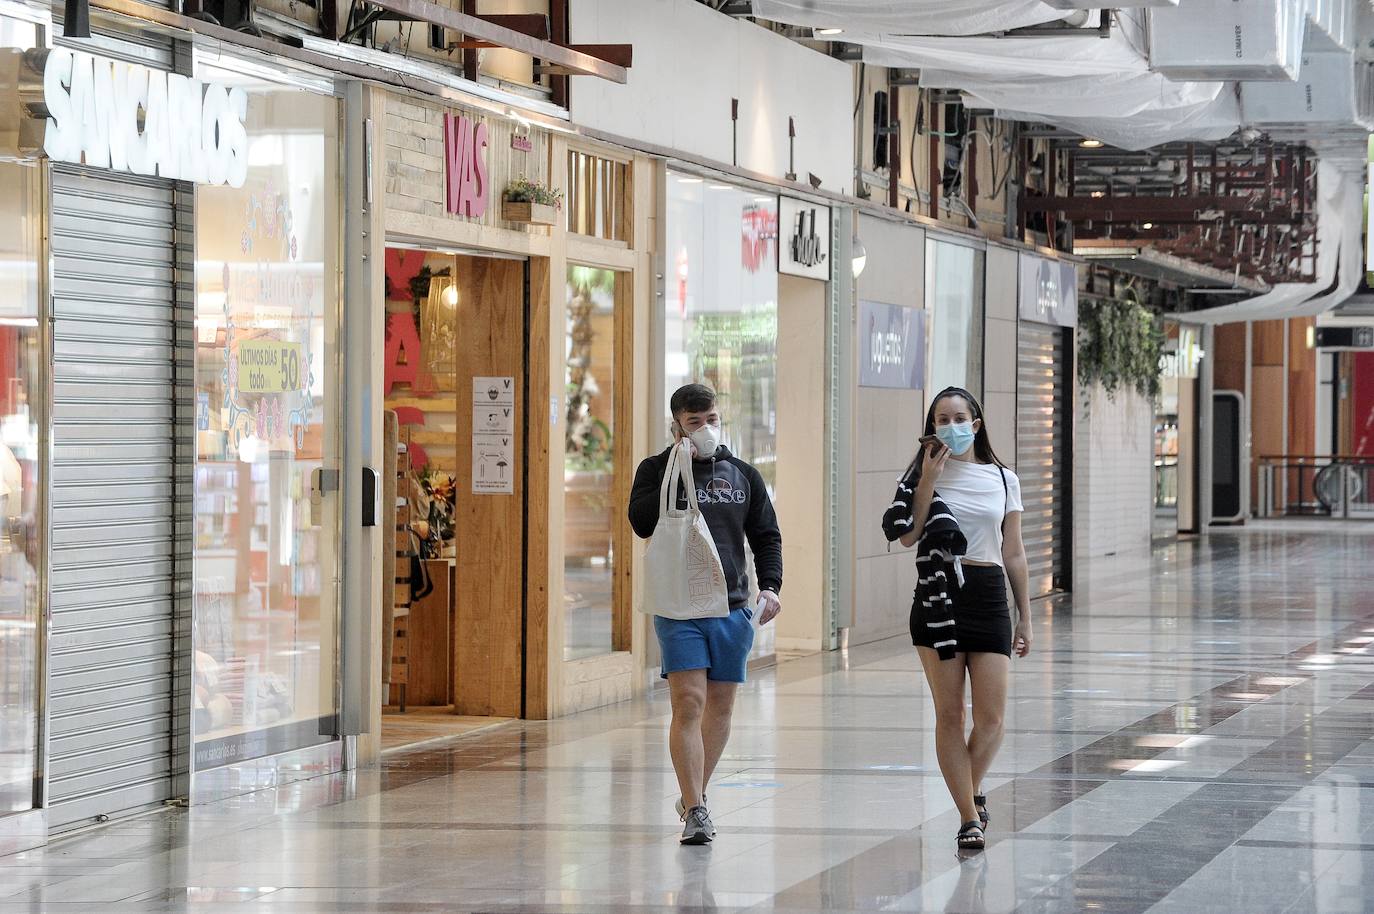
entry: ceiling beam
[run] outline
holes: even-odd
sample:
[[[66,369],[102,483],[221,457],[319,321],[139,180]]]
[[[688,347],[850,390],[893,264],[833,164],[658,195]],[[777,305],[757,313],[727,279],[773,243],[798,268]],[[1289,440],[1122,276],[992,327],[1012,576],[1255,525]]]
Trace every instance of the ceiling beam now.
[[[462,33],[469,40],[484,41],[534,57],[571,75],[593,76],[624,85],[628,80],[627,67],[599,57],[539,39],[475,15],[470,15],[424,0],[367,0],[372,4],[413,19]]]

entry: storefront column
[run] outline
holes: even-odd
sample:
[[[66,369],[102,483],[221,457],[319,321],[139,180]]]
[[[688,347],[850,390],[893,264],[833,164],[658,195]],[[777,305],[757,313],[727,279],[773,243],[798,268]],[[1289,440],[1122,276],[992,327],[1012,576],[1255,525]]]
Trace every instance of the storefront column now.
[[[383,201],[386,147],[381,135],[385,112],[384,96],[362,83],[349,83],[345,90],[344,168],[344,244],[343,462],[344,522],[342,586],[341,733],[357,739],[352,759],[346,751],[345,760],[362,766],[379,760],[381,748],[381,705],[376,693],[382,678],[380,645],[383,641],[381,602],[382,561],[380,527],[362,528],[363,472],[384,467],[382,432],[385,312],[374,304],[385,299]],[[380,505],[380,480],[374,497],[378,500],[377,524],[387,523],[387,506]]]

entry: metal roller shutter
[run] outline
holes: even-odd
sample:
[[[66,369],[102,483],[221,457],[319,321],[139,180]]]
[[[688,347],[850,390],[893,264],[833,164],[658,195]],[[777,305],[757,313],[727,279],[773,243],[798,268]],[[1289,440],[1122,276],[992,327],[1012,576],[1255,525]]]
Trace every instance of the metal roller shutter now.
[[[53,389],[50,704],[49,789],[50,827],[58,829],[158,805],[182,791],[178,773],[186,771],[184,732],[177,732],[186,697],[175,684],[189,681],[191,520],[193,329],[189,197],[172,183],[55,166],[52,203],[53,303]]]
[[[1022,531],[1028,560],[1031,598],[1045,595],[1064,588],[1067,577],[1067,519],[1069,503],[1066,466],[1070,409],[1066,370],[1065,331],[1058,327],[1022,322],[1019,329],[1018,354],[1016,471],[1021,483],[1024,508]]]

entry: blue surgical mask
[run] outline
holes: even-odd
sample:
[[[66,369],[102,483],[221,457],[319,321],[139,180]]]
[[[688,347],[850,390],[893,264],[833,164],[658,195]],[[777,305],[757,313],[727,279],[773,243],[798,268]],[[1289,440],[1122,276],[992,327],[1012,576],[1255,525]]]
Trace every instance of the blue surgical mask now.
[[[936,435],[940,441],[946,445],[955,456],[962,456],[973,446],[976,435],[970,422],[961,422],[939,427],[936,431]]]

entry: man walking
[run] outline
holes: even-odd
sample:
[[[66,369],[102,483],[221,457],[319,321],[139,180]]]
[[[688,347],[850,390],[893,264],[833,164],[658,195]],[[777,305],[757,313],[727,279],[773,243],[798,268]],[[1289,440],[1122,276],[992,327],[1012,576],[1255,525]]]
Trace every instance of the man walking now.
[[[663,676],[669,681],[672,711],[670,752],[682,795],[676,809],[685,822],[682,844],[708,844],[716,835],[706,804],[706,788],[728,740],[736,690],[744,680],[754,634],[745,544],[753,551],[760,592],[757,623],[766,625],[781,611],[782,547],[776,516],[762,477],[756,469],[721,445],[721,421],[714,390],[694,383],[676,390],[670,401],[675,441],[690,440],[697,498],[720,557],[729,597],[730,616],[678,621],[655,615],[654,624],[661,648]],[[637,471],[630,500],[629,519],[637,536],[651,537],[659,519],[659,494],[670,450],[642,461]],[[685,506],[685,492],[678,497]]]

